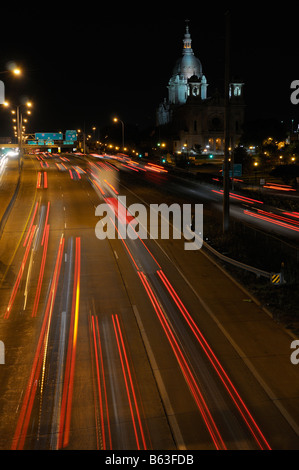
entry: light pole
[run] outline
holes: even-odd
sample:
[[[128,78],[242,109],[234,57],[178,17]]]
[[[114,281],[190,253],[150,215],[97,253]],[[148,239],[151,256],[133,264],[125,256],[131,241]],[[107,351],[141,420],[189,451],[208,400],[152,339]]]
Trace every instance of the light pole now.
[[[12,74],[16,76],[22,75],[21,74],[21,69],[17,67],[13,64],[14,65],[10,66],[8,70],[0,71],[0,75],[7,74]],[[4,104],[5,100],[5,85],[3,81],[1,79],[0,81],[0,103],[3,104]]]
[[[86,137],[85,122],[84,123],[83,132],[81,129],[77,129],[78,134],[82,134],[83,150],[83,155],[87,154],[86,153]],[[82,150],[82,146],[80,146],[81,148]],[[88,138],[87,139],[88,141]]]
[[[17,138],[17,142],[20,149],[20,153],[21,155],[22,145],[22,121],[23,121],[22,117],[22,113],[20,112],[20,108],[25,107],[32,107],[32,103],[28,101],[26,104],[21,104],[13,107],[16,109],[11,112],[16,113],[16,124]],[[11,106],[8,102],[4,102],[4,106],[9,107]]]
[[[124,150],[125,145],[124,144],[124,125],[123,121],[118,118],[115,117],[113,120],[115,122],[116,122],[120,121],[122,125],[122,149]]]
[[[223,231],[224,233],[228,232],[229,228],[229,195],[230,191],[229,184],[229,144],[230,122],[230,115],[229,92],[229,85],[230,63],[230,12],[226,12],[226,30],[225,53],[225,116],[224,137],[225,143],[223,177]]]

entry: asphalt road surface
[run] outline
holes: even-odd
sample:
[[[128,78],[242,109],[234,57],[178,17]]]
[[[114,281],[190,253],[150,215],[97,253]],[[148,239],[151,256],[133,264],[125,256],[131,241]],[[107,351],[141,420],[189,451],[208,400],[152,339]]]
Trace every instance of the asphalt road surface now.
[[[120,238],[119,234],[131,220],[118,211],[109,219],[110,229],[115,228],[115,239],[98,239],[96,232],[103,224],[96,212],[98,205],[104,203],[115,208],[118,195],[126,196],[128,204],[157,202],[157,188],[148,189],[145,202],[119,163],[93,158],[86,159],[71,155],[26,155],[23,160],[20,185],[0,238],[0,339],[5,349],[5,361],[0,366],[0,449],[97,449],[106,450],[165,449],[299,449],[299,367],[290,362],[291,337],[272,320],[269,315],[203,253],[184,250],[184,239],[163,240]],[[159,177],[162,185],[171,184],[166,174],[148,168],[148,183]],[[17,161],[8,164],[17,181]],[[11,194],[3,191],[2,207],[7,205]]]

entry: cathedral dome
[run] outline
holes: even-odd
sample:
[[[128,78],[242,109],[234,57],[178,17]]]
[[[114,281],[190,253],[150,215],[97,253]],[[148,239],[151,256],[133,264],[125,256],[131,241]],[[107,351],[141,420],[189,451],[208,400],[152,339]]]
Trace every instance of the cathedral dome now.
[[[200,96],[202,100],[206,100],[207,83],[202,71],[202,65],[199,59],[194,54],[192,47],[192,41],[188,25],[186,25],[186,29],[183,41],[183,49],[181,58],[177,60],[173,69],[171,78],[168,83],[168,100],[170,105],[178,105],[185,104],[190,94],[190,83],[189,81],[192,77],[192,83],[195,83],[195,76],[198,86],[193,89],[196,90],[196,96]]]
[[[193,53],[188,53],[190,54],[185,54],[178,60],[177,61],[173,70],[173,76],[179,75],[183,76],[186,80],[195,75],[201,78],[202,76],[202,65],[199,59],[195,57]]]
[[[192,42],[190,32],[187,24],[186,29],[183,41],[183,54],[181,58],[177,61],[173,70],[173,77],[180,75],[183,79],[188,80],[191,76],[195,75],[200,78],[202,77],[202,66],[200,60],[196,58],[194,54],[191,46]]]

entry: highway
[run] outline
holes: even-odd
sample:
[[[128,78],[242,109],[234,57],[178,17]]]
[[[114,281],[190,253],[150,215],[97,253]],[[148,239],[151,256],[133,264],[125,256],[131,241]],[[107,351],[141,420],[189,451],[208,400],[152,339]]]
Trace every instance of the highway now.
[[[0,449],[37,450],[73,449],[96,450],[144,450],[157,449],[174,450],[299,449],[299,369],[290,362],[290,337],[257,303],[247,300],[247,294],[203,253],[184,250],[184,239],[159,240],[136,238],[121,239],[118,235],[126,221],[116,212],[114,239],[99,239],[94,231],[100,222],[95,210],[100,203],[107,203],[113,207],[119,195],[127,196],[127,204],[163,202],[163,190],[175,201],[174,192],[188,200],[188,193],[157,168],[131,168],[127,162],[93,156],[85,158],[74,155],[38,155],[24,156],[19,189],[2,231],[0,242],[0,339],[5,346],[5,364],[0,364]],[[213,204],[219,202],[219,194],[203,188],[197,194],[197,202],[207,202],[207,190]],[[18,174],[17,161],[9,160],[6,164],[16,179]],[[5,190],[1,196],[2,208],[8,204],[11,193]],[[295,214],[287,224],[297,227]],[[279,226],[293,237],[294,230]],[[2,175],[0,184],[6,184]]]
[[[297,246],[298,244],[299,218],[299,212],[289,211],[266,205],[258,195],[265,195],[283,198],[287,197],[294,201],[298,201],[298,192],[287,185],[272,184],[268,183],[262,187],[248,185],[237,179],[234,184],[235,189],[230,190],[230,217],[245,223],[255,228],[282,238]],[[221,178],[216,176],[210,178],[211,182],[205,181],[200,181],[193,177],[186,177],[185,173],[179,174],[180,171],[170,172],[166,177],[165,170],[159,169],[157,164],[155,173],[149,171],[150,167],[148,164],[144,164],[134,161],[123,163],[119,158],[113,157],[114,162],[122,171],[126,171],[130,179],[130,184],[135,185],[138,180],[144,174],[145,168],[147,173],[147,180],[146,185],[150,186],[149,182],[162,193],[164,198],[170,195],[174,198],[179,199],[182,203],[199,202],[204,203],[206,208],[222,215],[223,197]],[[257,195],[255,196],[243,194],[245,190]],[[162,203],[159,198],[158,203]],[[239,187],[242,191],[238,191]]]

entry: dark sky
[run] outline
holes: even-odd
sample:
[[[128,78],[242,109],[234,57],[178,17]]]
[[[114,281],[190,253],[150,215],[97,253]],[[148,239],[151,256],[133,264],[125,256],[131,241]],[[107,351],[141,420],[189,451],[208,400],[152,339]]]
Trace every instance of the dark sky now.
[[[17,104],[26,96],[34,102],[34,110],[29,128],[30,132],[45,131],[51,132],[85,127],[87,131],[94,125],[98,127],[109,125],[115,113],[127,124],[136,124],[142,127],[155,123],[155,110],[160,101],[167,96],[167,85],[176,61],[182,55],[182,41],[185,29],[185,19],[189,18],[193,51],[201,61],[211,91],[216,87],[222,90],[224,77],[225,10],[231,8],[231,73],[244,79],[248,119],[275,117],[280,120],[299,122],[299,108],[290,103],[290,83],[299,78],[298,53],[298,29],[299,7],[291,4],[274,2],[266,10],[261,8],[261,3],[239,2],[234,5],[217,2],[186,2],[186,8],[178,2],[135,2],[86,3],[77,4],[28,3],[23,7],[5,7],[5,19],[1,21],[1,50],[0,54],[1,70],[5,70],[7,62],[13,60],[23,68],[24,74],[19,80],[2,74],[1,79],[6,83],[6,100],[14,100]],[[0,135],[4,136],[10,133],[11,124],[8,112],[0,109]]]

